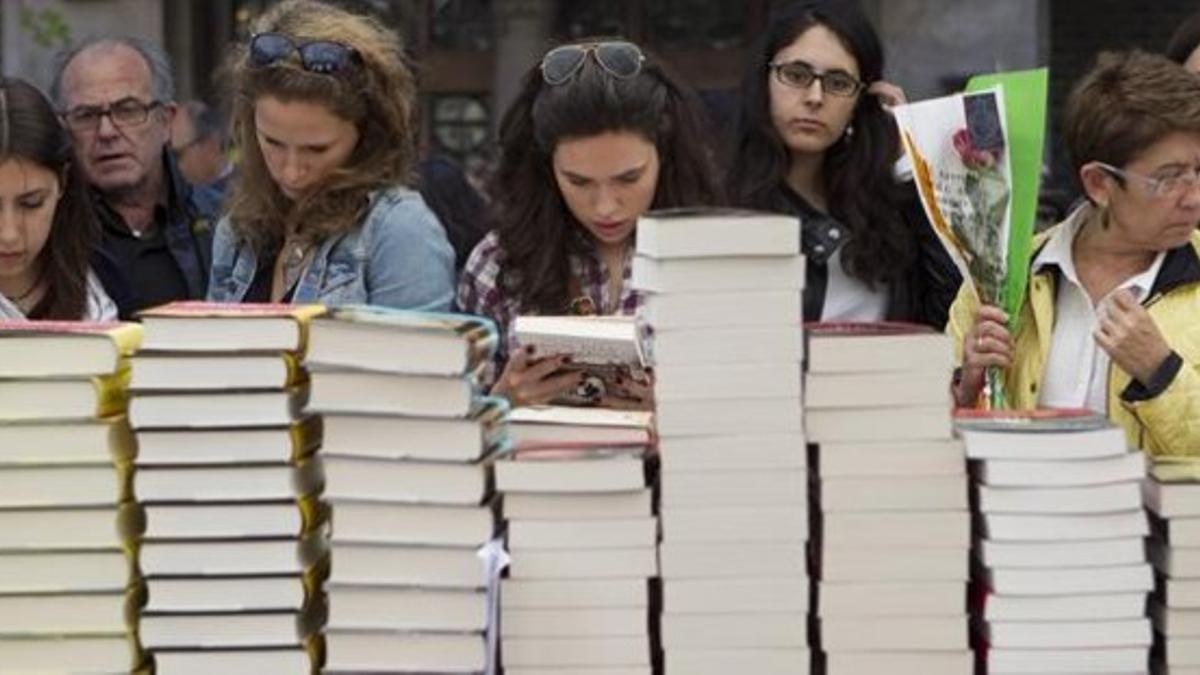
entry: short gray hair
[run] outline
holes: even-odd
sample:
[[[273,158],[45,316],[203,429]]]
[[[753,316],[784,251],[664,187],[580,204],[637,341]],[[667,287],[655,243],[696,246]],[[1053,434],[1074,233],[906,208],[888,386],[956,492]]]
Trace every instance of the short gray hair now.
[[[190,100],[180,104],[181,109],[186,110],[192,121],[195,135],[194,140],[199,141],[211,137],[215,137],[221,145],[225,145],[227,132],[224,117],[218,109],[199,100]]]
[[[53,79],[50,88],[50,97],[59,111],[65,111],[67,103],[63,89],[63,74],[69,64],[81,53],[95,47],[110,47],[124,46],[138,53],[147,65],[151,75],[151,88],[153,100],[169,102],[174,100],[175,94],[174,71],[169,57],[163,48],[156,43],[142,38],[125,36],[123,37],[99,37],[89,38],[71,49],[62,51],[55,55]]]

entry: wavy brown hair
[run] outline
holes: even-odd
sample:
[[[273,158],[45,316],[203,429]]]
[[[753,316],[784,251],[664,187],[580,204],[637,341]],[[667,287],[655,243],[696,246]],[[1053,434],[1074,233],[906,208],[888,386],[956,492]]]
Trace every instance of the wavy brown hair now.
[[[371,191],[409,182],[416,159],[415,138],[416,80],[396,34],[376,20],[312,0],[288,0],[272,8],[255,23],[255,32],[280,32],[298,43],[321,40],[341,43],[355,49],[360,58],[343,72],[330,75],[304,71],[297,56],[259,68],[250,63],[247,44],[232,53],[229,71],[232,88],[232,137],[244,157],[233,184],[228,213],[235,232],[258,249],[278,242],[291,230],[314,242],[353,229],[367,211]],[[294,202],[283,194],[272,179],[258,145],[254,118],[256,101],[265,95],[284,101],[313,102],[327,107],[335,115],[356,125],[360,138],[344,166],[331,174],[320,188]]]
[[[40,91],[26,81],[15,78],[2,78],[0,82],[0,162],[17,159],[39,166],[62,177],[61,194],[53,216],[49,237],[37,257],[38,281],[45,289],[43,297],[28,314],[28,319],[81,320],[87,307],[87,278],[90,258],[99,244],[100,230],[86,182],[73,159],[73,150],[70,136],[60,122],[50,103]]]
[[[637,76],[620,79],[605,73],[590,53],[572,79],[558,86],[545,83],[538,64],[523,77],[521,91],[502,119],[499,136],[500,162],[488,188],[495,211],[496,229],[503,256],[500,281],[524,311],[561,314],[569,301],[570,255],[583,253],[590,244],[584,229],[570,211],[557,187],[551,163],[556,145],[564,139],[586,138],[609,132],[633,132],[657,146],[660,168],[652,209],[718,204],[722,193],[704,118],[697,98],[649,52]]]

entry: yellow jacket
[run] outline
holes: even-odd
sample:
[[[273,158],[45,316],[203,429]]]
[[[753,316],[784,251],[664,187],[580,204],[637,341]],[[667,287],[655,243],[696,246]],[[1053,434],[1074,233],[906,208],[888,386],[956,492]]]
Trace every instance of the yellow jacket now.
[[[1193,233],[1190,244],[1169,251],[1147,300],[1144,304],[1170,347],[1182,358],[1183,364],[1175,377],[1163,391],[1144,400],[1128,400],[1123,394],[1133,378],[1114,364],[1110,365],[1108,379],[1107,413],[1110,419],[1125,430],[1128,442],[1153,457],[1200,456],[1200,291],[1200,234]],[[1036,409],[1047,358],[1051,347],[1058,273],[1056,269],[1044,269],[1030,278],[1027,298],[1019,313],[1019,329],[1013,337],[1015,362],[1005,374],[1005,390],[1012,409]],[[946,329],[954,344],[956,365],[962,363],[963,337],[973,325],[980,301],[972,285],[964,283],[951,309]],[[1036,237],[1033,248],[1036,254],[1061,224]]]

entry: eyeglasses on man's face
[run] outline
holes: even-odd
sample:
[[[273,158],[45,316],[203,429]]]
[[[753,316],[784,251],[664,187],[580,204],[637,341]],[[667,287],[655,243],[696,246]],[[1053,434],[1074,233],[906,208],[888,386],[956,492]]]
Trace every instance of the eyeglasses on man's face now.
[[[818,71],[810,64],[800,59],[786,62],[772,62],[767,65],[780,83],[786,86],[798,89],[807,89],[816,81],[820,81],[823,92],[838,97],[853,97],[866,85],[849,73],[841,70]]]
[[[155,100],[144,102],[134,97],[127,97],[105,106],[83,105],[72,108],[62,115],[67,127],[76,132],[94,132],[103,117],[108,116],[114,125],[120,127],[135,127],[146,123],[151,111],[163,105],[161,101]]]
[[[1158,198],[1173,198],[1178,197],[1196,188],[1200,183],[1200,166],[1185,168],[1174,169],[1161,175],[1153,176],[1123,169],[1104,162],[1095,162],[1098,166],[1116,178],[1126,180],[1132,179],[1143,185],[1151,196]]]

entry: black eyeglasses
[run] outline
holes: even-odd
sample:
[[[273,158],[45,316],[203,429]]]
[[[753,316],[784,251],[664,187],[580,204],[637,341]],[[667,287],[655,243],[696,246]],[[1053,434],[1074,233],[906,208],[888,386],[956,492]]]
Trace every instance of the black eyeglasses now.
[[[150,111],[163,105],[161,101],[144,102],[134,97],[127,97],[105,106],[82,105],[74,107],[62,114],[65,123],[73,132],[90,132],[95,130],[103,117],[108,116],[114,125],[121,127],[130,127],[142,125],[148,120]]]
[[[302,67],[309,72],[332,75],[343,72],[362,59],[354,48],[338,42],[321,40],[301,43],[294,42],[290,37],[279,33],[257,33],[251,39],[249,45],[250,63],[255,67],[262,68],[290,58],[294,54],[298,54]]]
[[[782,63],[773,62],[768,64],[768,68],[773,71],[778,81],[783,85],[799,89],[806,89],[811,86],[813,82],[819,80],[822,86],[822,91],[831,95],[841,97],[853,97],[866,85],[852,75],[844,71],[838,70],[819,72],[810,64],[804,61],[796,60]]]
[[[618,79],[627,79],[636,76],[641,70],[645,57],[638,46],[632,43],[621,41],[614,41],[560,46],[547,52],[543,58],[540,67],[544,81],[551,86],[560,85],[570,80],[580,69],[590,54],[594,55],[595,61],[605,71]]]

